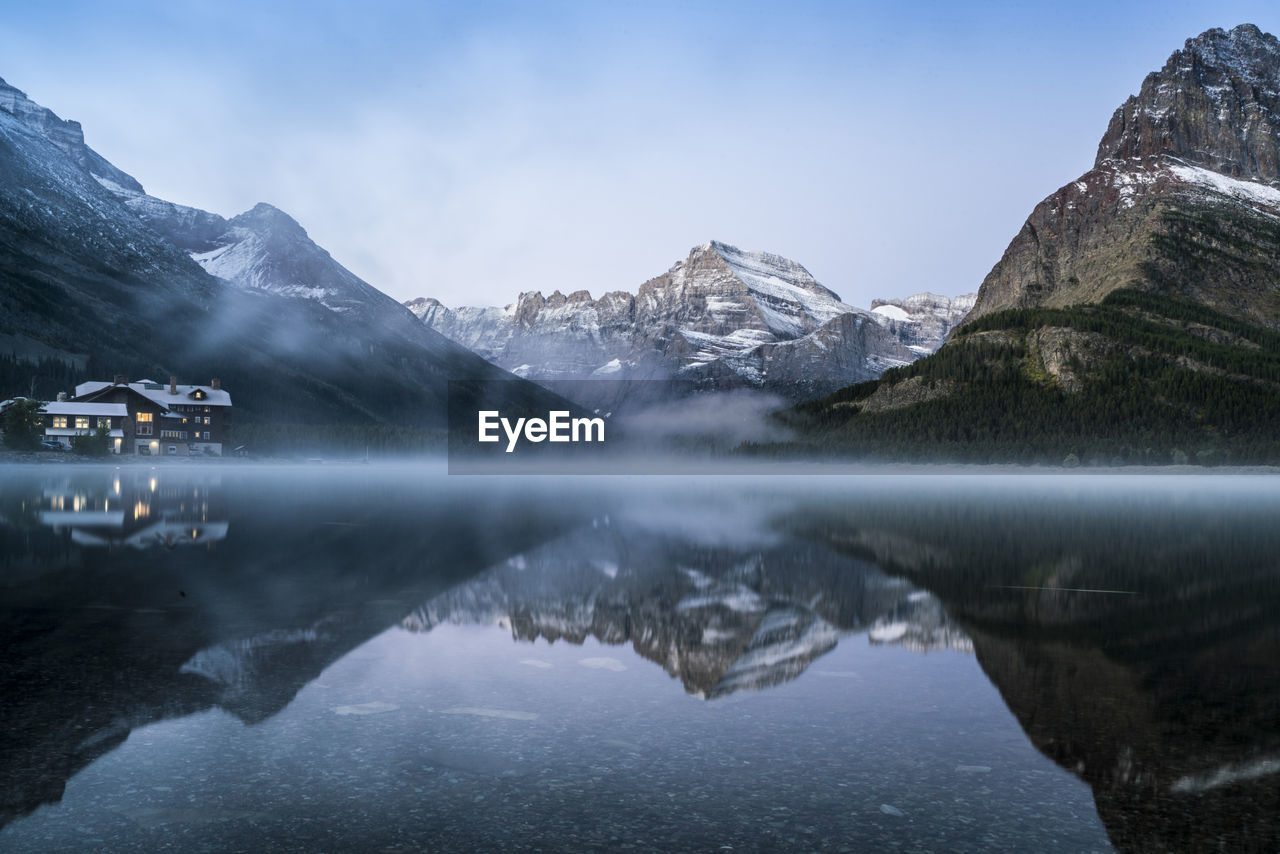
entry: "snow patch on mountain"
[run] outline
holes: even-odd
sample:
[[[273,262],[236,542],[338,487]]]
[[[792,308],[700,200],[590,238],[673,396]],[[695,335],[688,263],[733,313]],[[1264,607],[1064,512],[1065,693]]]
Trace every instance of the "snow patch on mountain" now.
[[[911,316],[907,311],[899,306],[886,304],[876,307],[872,311],[890,320],[903,321],[910,320]]]
[[[305,282],[282,280],[271,261],[271,253],[263,237],[243,228],[231,228],[226,234],[233,242],[205,252],[191,252],[190,257],[211,275],[231,282],[241,287],[266,291],[284,296],[311,299],[318,301],[335,311],[343,312],[348,308],[334,298],[341,296],[337,290]]]
[[[701,248],[716,253],[740,281],[745,284],[765,318],[769,330],[783,337],[798,337],[811,331],[814,324],[820,325],[839,315],[862,311],[842,302],[838,295],[819,284],[803,266],[784,257],[765,252],[744,251],[734,246],[713,240]]]
[[[903,299],[877,300],[872,301],[872,315],[917,356],[924,356],[935,352],[945,341],[948,334],[972,309],[977,297],[976,292],[951,298],[930,292],[923,292]]]
[[[1280,211],[1280,189],[1256,182],[1233,178],[1205,168],[1180,164],[1174,164],[1169,167],[1169,172],[1185,183],[1192,184],[1232,198],[1251,206]]]

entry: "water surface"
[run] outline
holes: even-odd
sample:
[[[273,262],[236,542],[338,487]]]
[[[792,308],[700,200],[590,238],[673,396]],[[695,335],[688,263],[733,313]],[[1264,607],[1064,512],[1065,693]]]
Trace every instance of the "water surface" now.
[[[1280,778],[1280,490],[1272,477],[884,475],[834,478],[451,478],[419,468],[58,467],[11,468],[0,474],[0,824],[0,851],[796,850],[801,851],[1272,851],[1279,848]]]

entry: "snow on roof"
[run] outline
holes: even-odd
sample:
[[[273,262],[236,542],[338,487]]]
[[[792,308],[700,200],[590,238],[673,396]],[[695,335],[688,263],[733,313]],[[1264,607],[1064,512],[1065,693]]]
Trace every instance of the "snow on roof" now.
[[[47,414],[58,415],[113,416],[127,417],[128,413],[126,405],[122,403],[91,403],[72,401],[58,401],[46,404],[43,411]]]
[[[231,400],[228,392],[221,389],[213,389],[209,386],[187,385],[177,385],[177,394],[169,394],[169,385],[164,385],[160,389],[148,388],[143,383],[131,383],[130,386],[148,398],[166,407],[188,404],[196,401],[194,395],[198,392],[203,392],[205,397],[198,401],[204,405],[217,406],[231,406]]]
[[[195,403],[208,406],[232,406],[229,392],[223,389],[214,389],[210,386],[202,385],[177,385],[177,394],[170,394],[168,385],[145,380],[128,383],[129,388],[166,408],[178,405],[189,405]],[[81,397],[115,385],[110,382],[92,381],[76,385],[76,396]],[[195,397],[196,392],[203,392],[203,398]]]

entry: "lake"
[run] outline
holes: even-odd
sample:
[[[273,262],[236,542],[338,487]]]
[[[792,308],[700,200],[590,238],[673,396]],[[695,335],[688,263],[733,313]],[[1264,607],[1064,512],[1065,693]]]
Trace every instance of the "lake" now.
[[[0,851],[939,851],[1280,851],[1280,480],[1273,476],[988,473],[666,477],[448,477],[437,466],[9,465],[0,475]]]

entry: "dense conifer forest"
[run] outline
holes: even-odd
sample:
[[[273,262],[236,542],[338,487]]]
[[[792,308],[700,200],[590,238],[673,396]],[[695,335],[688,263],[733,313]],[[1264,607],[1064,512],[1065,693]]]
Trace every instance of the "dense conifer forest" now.
[[[781,414],[779,419],[799,433],[793,445],[758,445],[746,450],[761,454],[792,452],[866,458],[1069,464],[1280,464],[1280,333],[1234,319],[1201,305],[1134,290],[1120,290],[1098,304],[1059,309],[1011,309],[980,317],[957,330],[948,344],[932,356],[887,372],[878,380],[856,385]],[[1074,390],[1046,370],[1032,334],[1046,328],[1072,330],[1106,338],[1106,346],[1093,346],[1085,359],[1073,357],[1067,366],[1079,385]],[[915,378],[931,398],[896,408],[862,411],[874,393]]]

